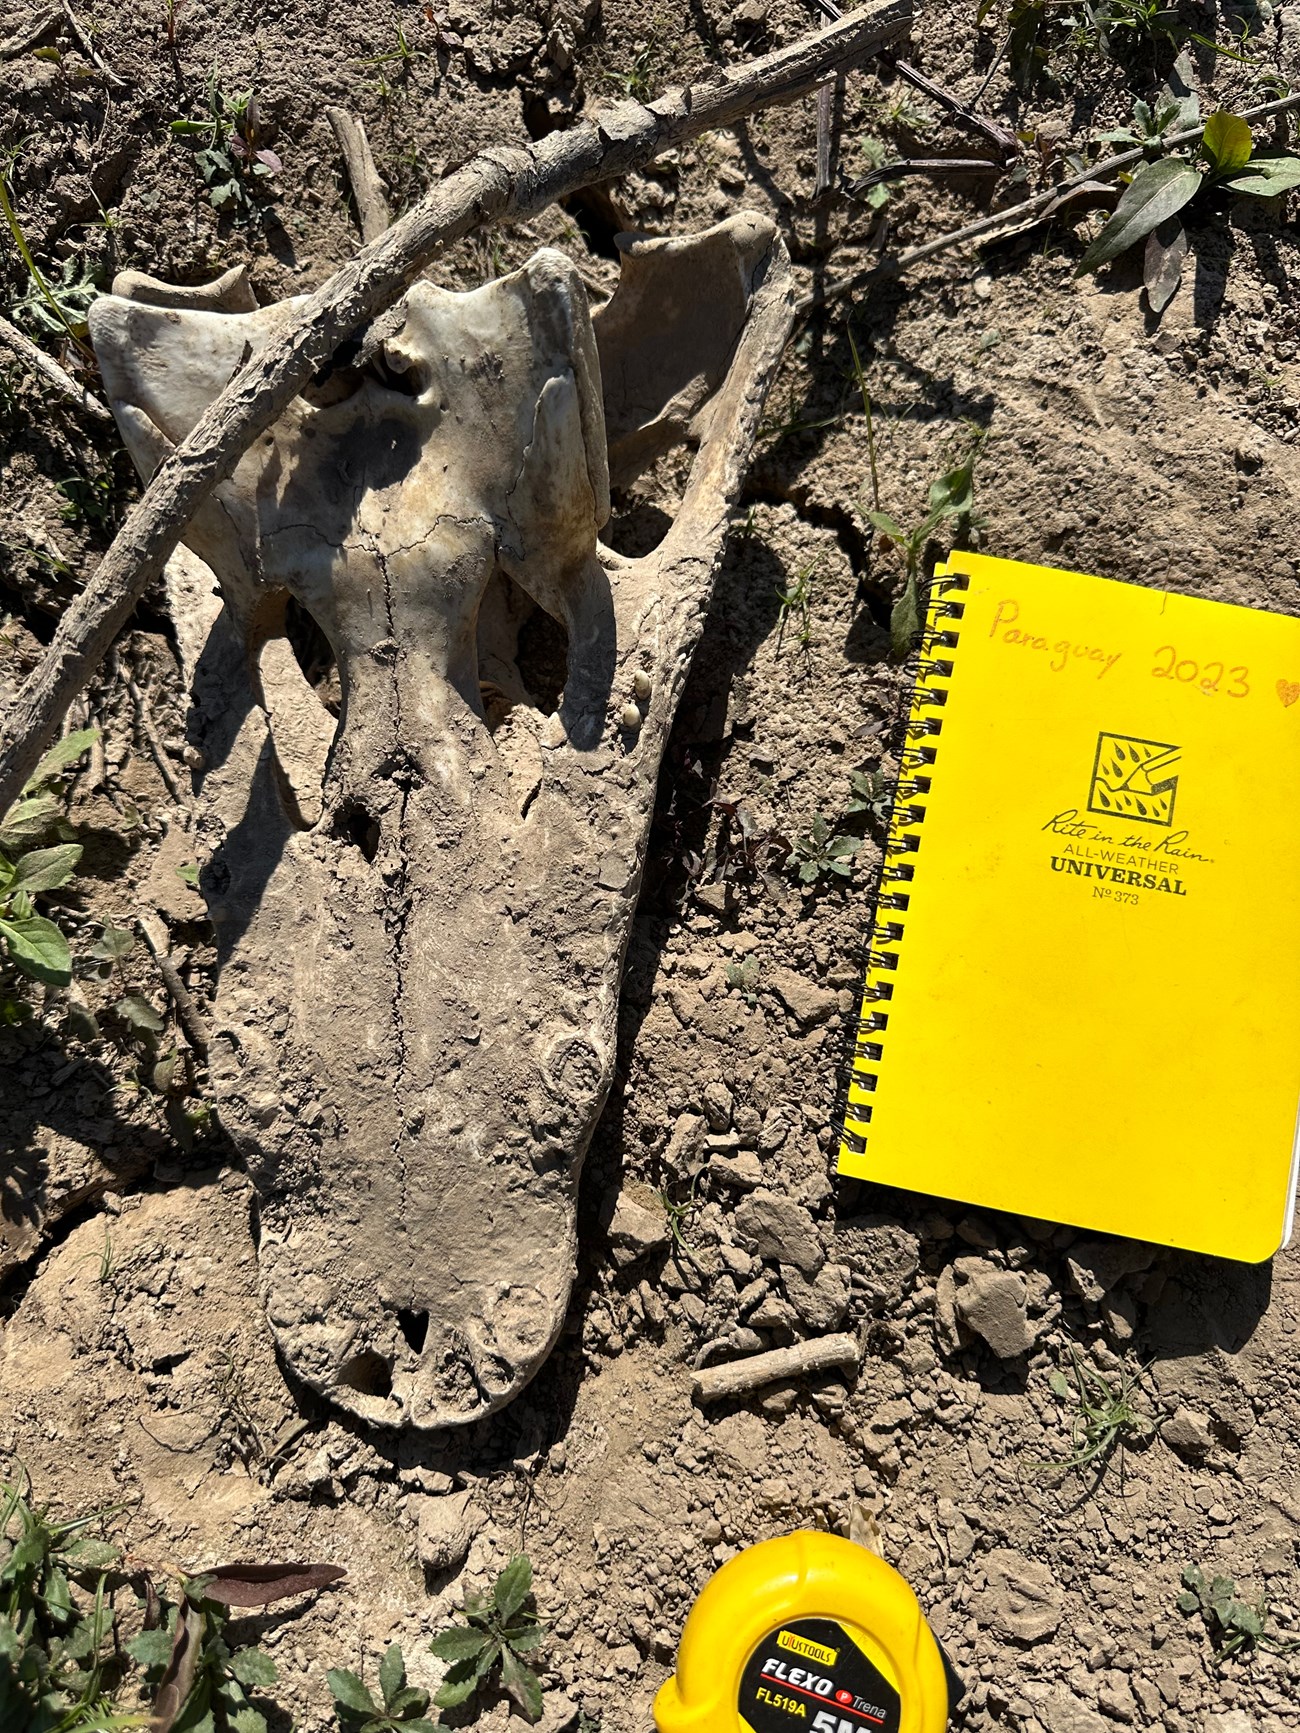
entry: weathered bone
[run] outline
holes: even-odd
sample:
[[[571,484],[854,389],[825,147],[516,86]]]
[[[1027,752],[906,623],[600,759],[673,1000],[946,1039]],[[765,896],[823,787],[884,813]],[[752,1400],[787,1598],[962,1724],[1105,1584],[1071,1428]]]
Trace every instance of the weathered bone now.
[[[267,1310],[287,1363],[310,1385],[370,1422],[431,1428],[467,1423],[507,1402],[537,1370],[560,1329],[572,1280],[577,1173],[611,1078],[621,964],[642,869],[659,763],[707,606],[729,513],[791,317],[788,261],[771,223],[743,214],[692,240],[626,241],[624,283],[593,325],[576,271],[548,250],[511,275],[465,295],[417,284],[377,374],[337,365],[252,448],[195,519],[186,540],[219,575],[225,606],[208,638],[194,682],[215,848],[202,877],[221,956],[210,1065],[223,1116],[249,1163],[261,1200],[259,1255]],[[92,335],[123,435],[145,474],[182,438],[236,368],[290,317],[288,303],[247,313],[192,312],[109,296],[92,308]],[[619,485],[686,433],[701,439],[677,521],[653,555],[629,561],[600,546],[612,468]],[[303,676],[288,640],[311,616],[336,659],[343,711],[338,722]],[[568,637],[557,708],[535,645]]]

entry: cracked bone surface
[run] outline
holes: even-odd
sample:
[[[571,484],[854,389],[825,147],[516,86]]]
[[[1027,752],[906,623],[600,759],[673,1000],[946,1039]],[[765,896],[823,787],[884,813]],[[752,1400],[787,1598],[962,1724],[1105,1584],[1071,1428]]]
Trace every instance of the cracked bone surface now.
[[[468,294],[417,284],[375,359],[355,345],[246,452],[185,533],[189,548],[217,574],[222,600],[197,632],[192,560],[185,589],[207,860],[200,879],[217,935],[219,971],[210,1062],[215,1095],[258,1188],[261,1292],[285,1362],[309,1386],[371,1423],[432,1429],[468,1423],[508,1402],[538,1370],[562,1326],[575,1266],[575,1202],[580,1165],[612,1077],[623,956],[644,862],[660,758],[708,606],[727,521],[792,314],[788,259],[770,222],[744,213],[695,238],[623,239],[623,280],[593,320],[574,266],[553,251]],[[127,446],[145,474],[183,438],[242,361],[285,323],[288,303],[250,311],[178,297],[141,276],[91,309],[92,339]],[[655,551],[630,560],[599,544],[610,493],[683,438],[698,443],[680,511]]]

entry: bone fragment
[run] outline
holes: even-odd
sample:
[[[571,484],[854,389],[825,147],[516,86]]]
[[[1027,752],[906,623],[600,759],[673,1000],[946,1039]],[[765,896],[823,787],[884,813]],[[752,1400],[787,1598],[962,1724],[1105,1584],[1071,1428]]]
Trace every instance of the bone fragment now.
[[[709,71],[707,81],[644,104],[628,101],[597,112],[590,121],[523,148],[491,148],[433,187],[418,205],[301,304],[289,329],[236,373],[150,484],[0,725],[0,810],[15,801],[73,696],[83,687],[208,494],[353,331],[392,303],[448,245],[481,227],[526,220],[587,185],[632,171],[707,131],[732,124],[750,112],[795,100],[833,72],[858,64],[907,30],[912,18],[911,0],[872,0],[857,13],[750,64]]]
[[[115,296],[147,302],[153,305],[180,309],[217,311],[235,313],[256,311],[258,304],[250,282],[248,264],[242,263],[232,267],[208,284],[192,286],[172,285],[136,270],[124,270],[115,276],[111,290]]]
[[[563,255],[543,250],[517,272],[464,295],[415,284],[374,370],[345,364],[320,377],[246,454],[186,530],[189,547],[217,574],[225,603],[194,665],[208,863],[201,880],[217,934],[219,973],[209,1057],[211,1084],[259,1191],[261,1292],[286,1365],[307,1385],[371,1424],[432,1429],[469,1423],[506,1403],[539,1369],[562,1325],[573,1276],[576,1178],[612,1076],[623,955],[645,856],[659,764],[704,618],[727,524],[791,316],[789,260],[769,220],[744,212],[699,237],[628,243],[623,282],[594,328],[577,271]],[[92,338],[126,444],[144,475],[181,443],[231,372],[294,319],[291,304],[226,315],[103,297],[91,309]],[[700,441],[677,520],[654,553],[632,561],[601,547],[614,454],[623,480],[686,436]],[[334,661],[339,701],[312,660]]]
[[[326,107],[325,112],[343,157],[355,203],[363,241],[369,243],[385,232],[391,224],[391,215],[363,124],[341,107]]]
[[[857,1338],[849,1333],[810,1339],[788,1347],[702,1369],[693,1376],[692,1395],[698,1402],[708,1402],[741,1396],[772,1383],[787,1381],[858,1363],[861,1351]]]

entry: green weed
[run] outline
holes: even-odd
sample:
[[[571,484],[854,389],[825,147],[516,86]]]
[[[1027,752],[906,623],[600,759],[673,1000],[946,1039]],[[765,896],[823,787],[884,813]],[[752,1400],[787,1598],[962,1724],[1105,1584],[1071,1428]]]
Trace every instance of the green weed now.
[[[779,607],[776,652],[781,655],[787,629],[791,627],[794,640],[804,659],[806,669],[809,665],[813,636],[811,612],[812,581],[816,571],[815,565],[809,565],[799,571],[789,591],[776,590]]]
[[[1240,1650],[1252,1647],[1266,1648],[1280,1654],[1288,1654],[1300,1649],[1300,1639],[1282,1638],[1269,1629],[1271,1610],[1265,1596],[1251,1602],[1240,1595],[1233,1579],[1220,1575],[1207,1579],[1200,1567],[1188,1564],[1181,1573],[1182,1588],[1176,1603],[1185,1615],[1201,1613],[1217,1658],[1221,1662]]]
[[[68,734],[44,755],[15,805],[0,820],[0,939],[4,963],[24,976],[45,986],[66,987],[72,982],[72,959],[67,939],[53,920],[37,912],[36,899],[66,886],[74,876],[82,851],[63,820],[64,805],[55,791],[63,774],[87,752],[98,732],[88,728]],[[65,840],[51,847],[31,847],[52,831],[64,834]]]
[[[221,88],[215,66],[207,81],[204,100],[206,113],[170,122],[171,134],[194,145],[193,159],[214,209],[232,214],[237,220],[253,224],[261,221],[261,211],[253,195],[283,170],[283,163],[277,153],[259,144],[260,112],[257,97],[252,90],[230,93]]]
[[[83,297],[79,282],[67,283],[68,267],[64,267],[65,284],[61,285],[69,297],[67,306],[36,262],[15,208],[9,176],[13,155],[0,172],[0,211],[29,279],[30,288],[15,307],[28,309],[28,323],[32,322],[31,308],[39,302],[41,313],[38,329],[66,335],[83,358],[93,362],[93,356],[86,338],[85,310],[93,296]]]
[[[983,431],[974,430],[963,459],[930,483],[925,516],[911,528],[904,528],[886,511],[864,507],[864,514],[873,527],[903,552],[905,563],[904,587],[891,609],[890,629],[894,655],[900,659],[907,657],[920,635],[922,618],[921,565],[927,542],[944,523],[971,519],[974,508],[974,469],[983,441]]]
[[[357,1674],[341,1669],[330,1670],[327,1676],[340,1726],[348,1733],[434,1733],[434,1725],[424,1716],[430,1700],[428,1691],[407,1684],[405,1660],[400,1645],[392,1644],[385,1653],[377,1671],[381,1702],[376,1702],[369,1689]]]
[[[757,989],[760,973],[760,965],[756,957],[747,956],[740,960],[730,962],[727,967],[725,976],[727,987],[739,990],[750,1008],[757,1004]]]
[[[850,776],[851,795],[846,807],[847,814],[867,813],[877,824],[884,824],[888,819],[892,796],[892,785],[890,780],[879,768],[869,768],[853,771]]]
[[[1137,1406],[1135,1400],[1140,1381],[1139,1375],[1121,1368],[1112,1381],[1084,1360],[1072,1346],[1070,1374],[1060,1369],[1051,1372],[1049,1386],[1060,1401],[1070,1407],[1071,1452],[1066,1458],[1045,1466],[1066,1471],[1093,1467],[1103,1473],[1112,1455],[1128,1441],[1137,1441],[1150,1435],[1153,1423]]]
[[[816,814],[808,832],[794,839],[790,860],[791,869],[796,872],[799,882],[805,885],[814,885],[824,876],[849,878],[852,871],[852,859],[863,846],[861,839],[835,834],[824,815]]]
[[[109,1513],[99,1512],[61,1522],[53,1520],[48,1507],[37,1508],[15,1487],[0,1487],[0,1725],[17,1733],[105,1733],[109,1729],[145,1726],[148,1716],[113,1714],[109,1686],[118,1673],[112,1634],[112,1617],[106,1602],[106,1573],[119,1562],[119,1548],[83,1533]]]
[[[1300,155],[1284,151],[1256,151],[1250,124],[1236,114],[1220,109],[1209,117],[1196,155],[1171,153],[1143,163],[1135,170],[1112,215],[1088,248],[1076,271],[1077,277],[1091,273],[1145,241],[1144,281],[1152,311],[1161,311],[1177,288],[1189,242],[1180,214],[1192,202],[1212,192],[1258,198],[1277,198],[1300,186]],[[1157,116],[1170,110],[1168,99],[1150,117],[1149,125],[1157,126]]]
[[[433,1701],[438,1708],[453,1708],[475,1699],[485,1684],[497,1678],[530,1723],[540,1719],[544,1699],[540,1680],[529,1659],[545,1641],[546,1630],[529,1607],[532,1595],[533,1568],[526,1554],[514,1557],[498,1576],[490,1595],[469,1595],[462,1608],[465,1622],[437,1634],[429,1645],[432,1654],[451,1665]]]

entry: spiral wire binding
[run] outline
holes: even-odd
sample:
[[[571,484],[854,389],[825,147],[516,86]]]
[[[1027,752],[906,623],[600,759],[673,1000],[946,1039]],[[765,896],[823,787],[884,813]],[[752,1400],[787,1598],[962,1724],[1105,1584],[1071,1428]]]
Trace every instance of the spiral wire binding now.
[[[863,1154],[867,1147],[867,1131],[873,1113],[870,1098],[877,1088],[889,1021],[888,1011],[868,1007],[888,1004],[893,995],[906,924],[895,917],[908,912],[931,785],[930,770],[940,754],[933,741],[943,733],[943,715],[955,663],[944,653],[958,647],[960,632],[947,623],[963,618],[966,604],[950,597],[970,587],[967,575],[936,576],[931,589],[901,760],[900,778],[893,799],[884,848],[885,857],[869,942],[863,1004],[852,1050],[842,1142],[851,1153]]]

